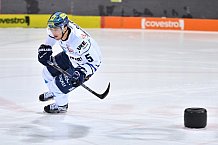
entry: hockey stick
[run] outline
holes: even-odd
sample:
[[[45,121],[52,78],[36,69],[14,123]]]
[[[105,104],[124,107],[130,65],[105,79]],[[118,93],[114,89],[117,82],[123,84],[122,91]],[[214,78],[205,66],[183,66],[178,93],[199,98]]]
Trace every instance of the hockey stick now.
[[[110,81],[106,90],[103,94],[99,94],[94,91],[88,87],[84,84],[81,84],[81,86],[96,96],[101,99],[103,99],[108,95],[110,87]],[[48,64],[60,72],[70,77],[71,77],[71,73],[70,75],[69,73],[65,71],[61,68],[53,63],[54,62],[48,61],[47,62]]]

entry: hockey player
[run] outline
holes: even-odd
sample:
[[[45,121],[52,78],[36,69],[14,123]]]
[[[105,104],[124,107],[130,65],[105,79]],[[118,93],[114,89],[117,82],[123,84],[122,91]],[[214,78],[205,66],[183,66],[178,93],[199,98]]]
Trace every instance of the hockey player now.
[[[57,113],[66,112],[68,108],[68,100],[69,92],[73,90],[79,86],[91,77],[96,71],[99,67],[101,63],[101,55],[99,47],[95,41],[87,32],[82,29],[76,24],[70,21],[65,13],[59,12],[55,12],[49,19],[47,24],[48,28],[47,27],[48,34],[47,38],[44,44],[41,44],[38,50],[38,61],[45,66],[42,74],[49,91],[44,93],[39,96],[39,101],[46,101],[54,98],[55,103],[48,105],[44,107],[44,111],[48,113]],[[63,51],[53,57],[52,54],[52,46],[57,42],[58,42]],[[48,62],[49,61],[55,64],[73,76],[71,77],[67,76],[61,73],[49,65]]]

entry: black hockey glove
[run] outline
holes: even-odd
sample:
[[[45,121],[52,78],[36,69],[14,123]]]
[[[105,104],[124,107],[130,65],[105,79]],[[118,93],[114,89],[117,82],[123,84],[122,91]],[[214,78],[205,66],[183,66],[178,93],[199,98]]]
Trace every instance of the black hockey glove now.
[[[49,45],[45,45],[43,44],[39,47],[38,52],[38,61],[42,64],[46,66],[50,66],[49,65],[47,62],[47,61],[51,61],[52,63],[52,55],[53,51],[52,53],[52,47]]]
[[[75,68],[74,72],[73,72],[71,80],[72,84],[73,87],[77,87],[81,85],[85,80],[86,74],[86,70],[82,67],[78,67],[76,68]]]

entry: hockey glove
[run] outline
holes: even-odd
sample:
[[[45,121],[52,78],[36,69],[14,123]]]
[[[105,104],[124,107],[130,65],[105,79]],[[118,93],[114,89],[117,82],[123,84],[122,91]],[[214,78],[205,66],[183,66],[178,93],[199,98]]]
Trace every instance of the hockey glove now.
[[[52,55],[53,51],[52,53],[52,47],[49,45],[45,45],[43,44],[39,47],[38,52],[38,61],[42,64],[46,66],[50,65],[46,62],[48,61],[51,61],[52,63]]]
[[[75,68],[75,69],[72,76],[71,80],[72,84],[73,87],[77,87],[81,85],[85,80],[86,74],[86,70],[82,67],[79,67]]]

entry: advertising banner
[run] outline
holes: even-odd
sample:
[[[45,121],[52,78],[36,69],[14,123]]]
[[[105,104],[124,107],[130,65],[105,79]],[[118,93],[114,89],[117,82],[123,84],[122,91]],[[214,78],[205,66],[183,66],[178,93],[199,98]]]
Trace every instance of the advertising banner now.
[[[102,17],[102,22],[101,24],[102,28],[126,28],[143,29],[150,30],[148,29],[155,30],[183,30],[202,31],[218,31],[218,20],[200,19],[192,19],[172,18],[163,18],[143,17],[113,17],[107,16],[109,17]]]
[[[71,20],[76,23],[80,26],[84,28],[110,28],[133,29],[156,30],[177,30],[181,31],[185,30],[200,31],[218,31],[218,20],[206,19],[196,19],[170,18],[166,18],[144,17],[128,17],[106,16],[74,16],[69,14],[68,16],[70,20]],[[45,28],[47,25],[47,20],[49,19],[50,15],[51,14],[0,14],[0,28],[11,27],[36,28]]]
[[[141,21],[141,28],[144,29],[155,29],[170,30],[184,30],[184,20],[182,19],[174,19],[166,18],[168,19],[154,18],[142,18]]]
[[[44,28],[47,26],[47,22],[50,16],[50,14],[26,14],[28,15],[22,14],[0,14],[0,27],[4,28],[7,27],[14,27],[33,28]],[[100,25],[101,20],[100,16],[76,16],[68,15],[69,19],[73,21],[79,25],[84,28],[100,28],[101,24]]]
[[[1,13],[0,18],[0,27],[20,27],[29,28],[27,27],[33,28],[37,28],[46,27],[48,18],[51,16],[49,15],[30,15],[16,14],[12,15],[14,14],[4,14],[2,15]]]

